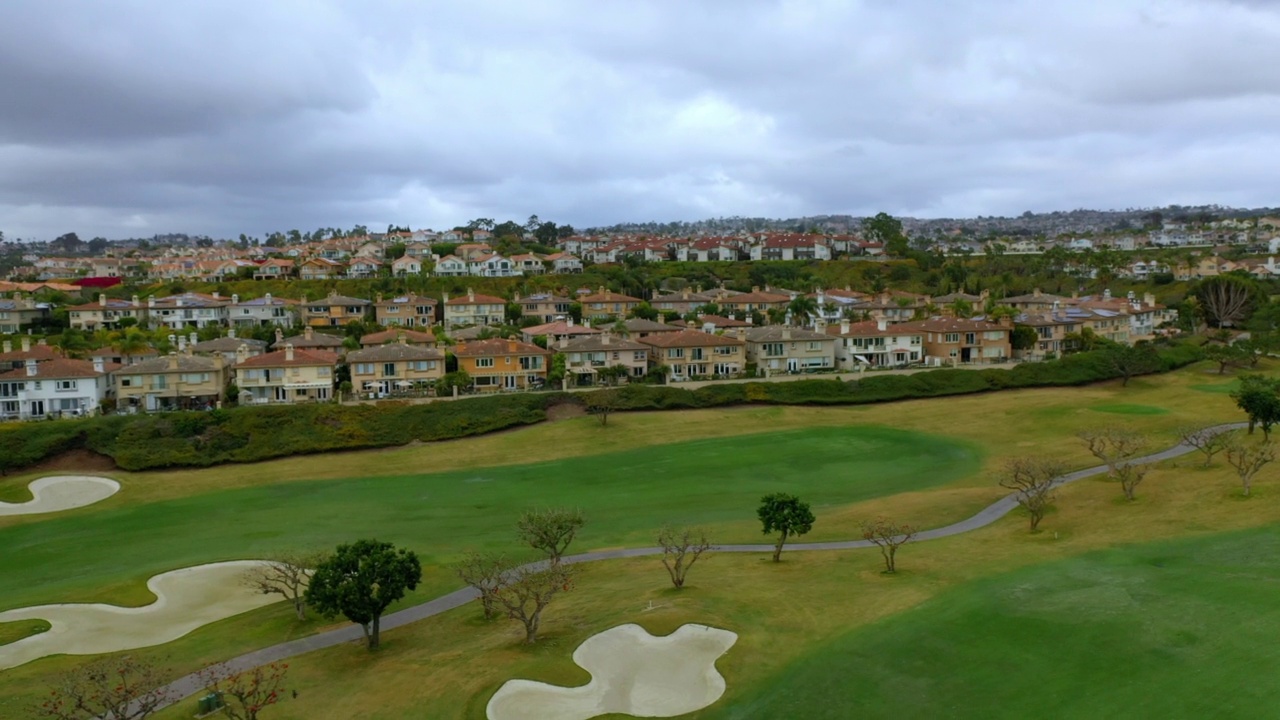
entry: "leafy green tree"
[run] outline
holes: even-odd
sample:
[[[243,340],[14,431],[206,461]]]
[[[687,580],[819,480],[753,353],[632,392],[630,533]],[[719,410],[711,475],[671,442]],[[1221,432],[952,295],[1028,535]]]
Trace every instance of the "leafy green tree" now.
[[[387,607],[404,596],[407,591],[415,589],[422,578],[419,558],[412,551],[397,548],[390,543],[369,539],[363,539],[351,544],[339,545],[333,554],[318,564],[312,576],[305,595],[306,603],[328,618],[340,614],[362,627],[369,650],[378,649],[380,619]]]
[[[763,497],[757,514],[762,524],[763,534],[779,533],[772,560],[778,563],[784,545],[788,537],[804,535],[811,530],[815,519],[808,503],[803,502],[796,496],[785,493],[773,493]]]
[[[442,397],[451,395],[456,387],[460,392],[466,388],[470,387],[472,380],[468,373],[464,371],[459,370],[447,373],[438,380],[435,387],[437,396]]]
[[[535,509],[524,512],[517,521],[517,535],[520,540],[534,549],[543,552],[553,565],[559,564],[561,558],[575,537],[577,532],[585,525],[585,518],[581,510],[576,508],[548,508],[540,510]]]
[[[819,310],[818,304],[815,298],[805,295],[798,295],[791,300],[787,307],[787,311],[791,314],[792,321],[801,325],[807,325],[813,317],[817,315]]]
[[[1145,374],[1157,371],[1160,367],[1160,358],[1155,348],[1148,343],[1143,343],[1132,346],[1116,344],[1106,351],[1107,362],[1122,379],[1122,388],[1135,375]]]
[[[891,257],[905,257],[909,250],[909,242],[904,232],[900,221],[884,212],[880,212],[872,218],[865,218],[862,222],[862,230],[864,238],[870,241],[883,243],[885,253]]]
[[[1038,334],[1035,329],[1029,326],[1019,324],[1014,326],[1011,336],[1011,341],[1012,349],[1017,350],[1026,350],[1034,348],[1039,338]]]
[[[1218,374],[1224,374],[1228,367],[1249,363],[1251,353],[1243,347],[1232,344],[1212,344],[1204,346],[1204,354],[1206,358],[1218,364]]]
[[[631,317],[652,321],[657,321],[660,313],[647,302],[640,302],[631,312]]]
[[[1265,437],[1269,438],[1270,428],[1280,421],[1280,380],[1260,375],[1247,375],[1240,378],[1240,388],[1230,394],[1240,409],[1248,415],[1248,432],[1252,434],[1256,426],[1261,426]]]

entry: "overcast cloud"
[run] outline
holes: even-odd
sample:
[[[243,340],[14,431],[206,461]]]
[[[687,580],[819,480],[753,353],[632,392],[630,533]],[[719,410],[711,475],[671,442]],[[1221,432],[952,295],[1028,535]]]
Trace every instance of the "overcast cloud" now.
[[[728,0],[292,1],[210,2],[7,0],[0,11],[0,224],[7,237],[48,239],[64,232],[120,238],[181,231],[227,237],[278,230],[401,224],[444,229],[477,217],[522,219],[531,214],[580,227],[626,221],[874,212],[953,217],[1088,207],[1119,208],[1170,204],[1276,205],[1280,174],[1280,6],[1261,0],[1063,0],[940,2],[933,0]]]

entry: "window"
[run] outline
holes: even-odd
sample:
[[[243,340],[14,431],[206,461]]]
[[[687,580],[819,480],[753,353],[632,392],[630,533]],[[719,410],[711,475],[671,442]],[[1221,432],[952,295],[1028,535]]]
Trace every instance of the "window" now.
[[[672,348],[668,350],[667,356],[670,358],[684,358],[684,352],[683,348]]]
[[[693,348],[691,354],[691,360],[704,360],[704,348]]]
[[[970,345],[976,344],[976,333],[971,332],[965,334],[965,344]]]
[[[318,367],[317,370],[317,377],[327,378],[331,376],[331,369],[327,367]]]
[[[646,355],[645,351],[635,351],[633,354],[633,360],[638,362],[642,362],[646,360]]]
[[[1005,333],[1002,331],[988,331],[984,333],[984,339],[992,341],[999,341],[1004,339]]]
[[[784,354],[784,348],[782,343],[766,343],[762,345],[765,356],[780,356]]]
[[[393,362],[383,363],[383,376],[396,376],[396,364]]]
[[[494,367],[494,358],[489,357],[476,358],[476,368],[490,368]]]
[[[959,333],[947,333],[944,337],[944,342],[949,343],[955,343],[959,342],[960,338]]]
[[[56,391],[74,391],[76,388],[76,380],[57,380],[55,387]]]
[[[357,363],[355,366],[355,374],[364,375],[368,375],[374,372],[372,363]]]
[[[820,350],[821,346],[820,342],[816,341],[812,341],[807,343],[807,350],[811,352]]]
[[[156,389],[167,389],[167,379],[165,375],[153,375],[153,387]]]

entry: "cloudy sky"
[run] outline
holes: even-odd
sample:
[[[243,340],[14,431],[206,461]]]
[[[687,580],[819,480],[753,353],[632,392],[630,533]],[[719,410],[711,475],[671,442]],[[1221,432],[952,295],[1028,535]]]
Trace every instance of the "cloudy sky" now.
[[[532,214],[581,227],[612,222],[837,213],[960,217],[1086,207],[1119,208],[1170,204],[1278,205],[1280,182],[1280,3],[1265,0],[956,0],[616,0],[251,0],[182,1],[5,0],[0,29],[0,227],[8,238],[50,238],[67,231],[117,238],[186,231],[220,237],[322,227],[451,227],[476,217],[522,220]]]

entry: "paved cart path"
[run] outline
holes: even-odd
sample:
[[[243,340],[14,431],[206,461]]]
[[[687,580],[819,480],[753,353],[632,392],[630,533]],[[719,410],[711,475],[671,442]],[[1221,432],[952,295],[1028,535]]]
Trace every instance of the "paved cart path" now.
[[[363,640],[363,632],[355,624],[254,651],[229,660],[226,665],[235,670],[245,670],[348,642]],[[479,595],[474,589],[464,588],[415,606],[398,611],[382,618],[381,630],[389,630],[452,610],[476,599]],[[928,540],[953,536],[991,525],[1019,506],[1011,494],[995,502],[971,517],[949,525],[920,532],[915,540]],[[662,549],[650,547],[602,550],[563,557],[565,563],[580,563],[657,555],[662,554]],[[805,543],[791,543],[786,546],[789,552],[860,549],[874,546],[868,540]],[[203,690],[198,674],[190,674],[175,681],[166,688],[170,705]],[[1165,450],[1137,458],[1131,462],[1138,464],[1154,463],[1181,456],[1196,451],[1191,445],[1179,444]],[[714,550],[720,552],[773,553],[773,544],[715,545]],[[1105,473],[1108,469],[1103,465],[1066,473],[1055,482],[1057,486]],[[1219,433],[1247,427],[1247,423],[1232,423],[1207,428],[1206,432]]]

